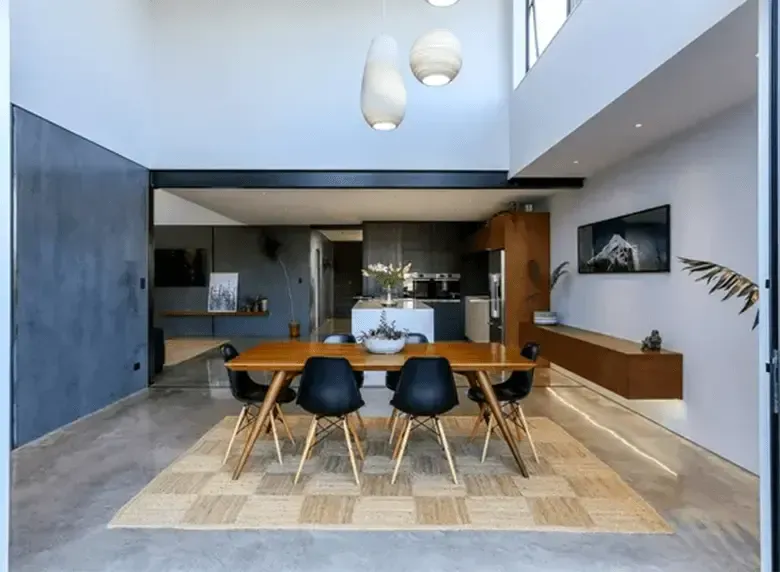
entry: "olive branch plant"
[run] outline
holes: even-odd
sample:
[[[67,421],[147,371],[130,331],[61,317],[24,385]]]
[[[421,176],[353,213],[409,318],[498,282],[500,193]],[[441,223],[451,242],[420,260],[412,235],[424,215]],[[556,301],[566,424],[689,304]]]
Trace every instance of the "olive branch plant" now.
[[[703,281],[710,286],[709,295],[718,292],[726,292],[720,301],[725,301],[733,297],[741,298],[745,301],[738,314],[743,314],[757,303],[759,299],[759,288],[757,284],[747,277],[727,267],[708,261],[678,257],[684,268],[691,275],[698,275],[696,282]],[[756,328],[759,322],[759,313],[757,310],[752,328]]]

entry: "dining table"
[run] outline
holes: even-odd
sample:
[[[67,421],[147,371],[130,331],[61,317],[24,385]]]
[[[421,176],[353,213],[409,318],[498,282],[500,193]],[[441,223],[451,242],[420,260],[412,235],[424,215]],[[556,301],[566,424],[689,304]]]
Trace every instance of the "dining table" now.
[[[528,478],[528,472],[493,389],[490,374],[512,371],[525,371],[535,368],[535,363],[521,355],[520,348],[499,343],[441,342],[422,344],[407,344],[399,354],[371,354],[360,344],[327,344],[320,342],[288,340],[261,343],[243,352],[225,365],[230,369],[237,371],[262,371],[273,372],[272,380],[232,475],[233,481],[239,478],[264,427],[280,392],[291,384],[294,378],[303,371],[306,361],[311,357],[327,356],[346,358],[355,371],[399,371],[407,359],[413,357],[442,357],[448,360],[454,372],[464,375],[471,387],[477,387],[481,389],[501,435],[507,444],[522,476]]]

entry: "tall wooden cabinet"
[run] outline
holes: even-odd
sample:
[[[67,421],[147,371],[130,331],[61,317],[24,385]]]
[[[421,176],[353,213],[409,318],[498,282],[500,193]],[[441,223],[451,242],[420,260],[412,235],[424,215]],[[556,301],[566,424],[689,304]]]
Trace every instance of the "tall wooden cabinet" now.
[[[539,310],[548,310],[550,303],[549,281],[550,273],[550,228],[549,213],[535,212],[521,212],[517,213],[504,213],[494,217],[472,237],[470,248],[474,251],[505,249],[505,341],[506,345],[521,346],[533,337],[533,312]],[[534,274],[539,278],[535,281],[531,278]]]

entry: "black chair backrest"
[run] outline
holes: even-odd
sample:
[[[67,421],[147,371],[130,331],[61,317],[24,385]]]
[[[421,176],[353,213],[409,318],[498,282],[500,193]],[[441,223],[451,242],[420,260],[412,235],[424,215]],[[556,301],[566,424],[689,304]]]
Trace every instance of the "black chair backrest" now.
[[[357,343],[355,337],[351,334],[332,334],[324,337],[323,343],[331,344]]]
[[[457,406],[459,401],[452,368],[448,360],[442,357],[411,357],[402,365],[399,383],[391,402],[394,407],[405,413],[422,416],[430,416],[443,414]]]
[[[424,334],[418,333],[409,333],[406,337],[406,343],[411,344],[423,344],[429,342],[428,338]]]
[[[513,392],[521,399],[530,393],[533,385],[533,380],[535,368],[527,371],[514,371],[506,382],[511,387]],[[530,342],[525,344],[521,351],[522,356],[536,363],[539,354],[540,346],[537,342]]]
[[[342,357],[325,357],[315,356],[307,359],[301,377],[297,400],[297,404],[308,412],[317,415],[338,416],[353,412],[360,408],[364,403],[357,385],[355,374],[348,360]]]
[[[252,380],[246,371],[234,371],[226,367],[230,384],[231,393],[235,399],[240,400],[246,399],[252,392],[258,389],[258,385]],[[223,357],[225,363],[226,363],[238,357],[239,353],[232,344],[227,343],[220,346],[220,351]]]

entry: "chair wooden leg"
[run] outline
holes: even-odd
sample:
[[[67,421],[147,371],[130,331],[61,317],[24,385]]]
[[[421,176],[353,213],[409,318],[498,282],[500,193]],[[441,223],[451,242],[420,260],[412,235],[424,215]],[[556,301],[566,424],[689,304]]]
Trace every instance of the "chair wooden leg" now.
[[[458,484],[455,468],[445,433],[440,419],[436,418],[435,417],[434,421],[440,441],[445,453],[451,472],[454,484]]]
[[[283,459],[276,426],[276,419],[272,415],[269,422],[273,436],[274,441],[280,466],[283,464]]]
[[[343,427],[345,439],[347,446],[350,460],[352,467],[355,480],[356,483],[359,487],[360,483],[357,465],[351,442],[349,422],[347,420],[346,415],[342,420]]]
[[[481,458],[481,463],[484,463],[486,457],[491,436],[493,429],[494,418],[491,414],[488,419],[488,425]]]
[[[476,435],[479,427],[484,418],[485,405],[481,403],[479,405],[480,410],[478,415],[475,421],[468,439],[468,443],[472,443]]]
[[[276,407],[278,417],[281,421],[284,427],[288,437],[293,446],[295,446],[295,441],[289,426],[279,404],[277,402]]]
[[[295,476],[294,480],[294,484],[297,484],[305,462],[308,456],[308,453],[312,445],[317,427],[317,418],[318,417],[314,416],[310,425],[305,443],[304,448],[301,455],[301,459],[298,470]]]
[[[391,482],[391,484],[395,484],[400,467],[407,444],[412,425],[411,420],[411,416],[409,416],[403,433],[403,437],[399,439],[400,448],[397,455],[396,465],[395,466]]]
[[[392,445],[394,440],[395,435],[398,422],[401,416],[398,410],[394,409],[393,411],[395,415],[392,422],[390,435],[389,444]]]
[[[360,439],[354,423],[350,416],[346,416],[345,418],[347,421],[350,431],[355,443],[358,453],[359,457],[364,461],[365,457],[361,441]]]
[[[365,433],[366,435],[367,431],[366,425],[359,411],[355,411],[355,415],[358,420],[361,432]]]
[[[397,418],[398,414],[398,410],[394,408],[393,407],[391,414],[391,415],[388,421],[388,427],[391,427],[391,425],[394,425],[395,421]]]
[[[403,422],[400,435],[393,452],[392,459],[396,459],[401,446],[402,437],[405,433],[407,429],[411,427],[411,416],[407,415],[405,420]]]
[[[507,420],[511,422],[514,426],[517,439],[518,442],[523,439],[523,432],[522,421],[518,414],[516,404],[509,404],[510,412],[506,416]]]
[[[535,461],[538,463],[539,461],[538,455],[531,435],[530,428],[526,420],[522,407],[518,404],[516,404],[516,410],[520,417],[522,421],[523,427],[530,444]]]
[[[246,405],[242,407],[242,408],[227,448],[227,450],[223,460],[223,465],[227,463],[232,447],[237,436],[241,428],[242,423],[246,415],[247,409]]]

